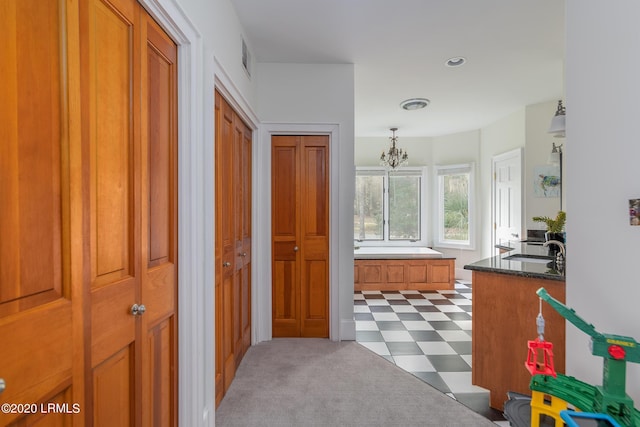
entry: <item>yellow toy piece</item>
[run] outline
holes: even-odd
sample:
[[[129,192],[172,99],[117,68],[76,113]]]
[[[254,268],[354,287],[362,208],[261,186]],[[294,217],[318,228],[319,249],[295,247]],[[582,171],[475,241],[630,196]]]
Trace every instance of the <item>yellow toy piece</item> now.
[[[540,427],[540,421],[542,414],[553,418],[556,426],[561,426],[565,424],[560,415],[560,411],[566,410],[568,409],[577,410],[576,408],[570,407],[567,402],[557,397],[538,391],[532,391],[531,408],[531,427]]]

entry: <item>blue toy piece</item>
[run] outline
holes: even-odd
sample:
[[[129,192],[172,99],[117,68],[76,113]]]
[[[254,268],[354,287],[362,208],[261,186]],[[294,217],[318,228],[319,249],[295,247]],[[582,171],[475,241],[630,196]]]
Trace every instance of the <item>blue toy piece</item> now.
[[[565,423],[567,427],[621,427],[610,415],[602,413],[598,413],[580,412],[568,410],[564,410],[560,412],[561,419],[566,422]]]

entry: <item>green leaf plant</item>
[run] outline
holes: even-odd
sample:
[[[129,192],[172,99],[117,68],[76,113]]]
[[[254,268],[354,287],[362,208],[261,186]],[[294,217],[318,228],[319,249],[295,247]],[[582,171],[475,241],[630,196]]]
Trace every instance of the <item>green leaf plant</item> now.
[[[547,216],[536,216],[531,219],[535,222],[542,222],[546,224],[547,228],[547,232],[554,233],[560,233],[563,231],[566,221],[566,213],[563,211],[559,211],[555,219],[551,218]]]

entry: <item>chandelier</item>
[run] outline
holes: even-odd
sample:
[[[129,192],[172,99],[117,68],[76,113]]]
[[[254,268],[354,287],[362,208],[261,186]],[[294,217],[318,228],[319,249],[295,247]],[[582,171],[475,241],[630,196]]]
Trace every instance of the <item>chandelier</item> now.
[[[382,166],[389,167],[392,169],[395,169],[400,166],[406,165],[408,162],[408,156],[407,152],[400,149],[396,147],[397,139],[395,133],[398,128],[390,128],[393,134],[390,138],[391,144],[387,153],[383,152],[380,158],[380,163]]]

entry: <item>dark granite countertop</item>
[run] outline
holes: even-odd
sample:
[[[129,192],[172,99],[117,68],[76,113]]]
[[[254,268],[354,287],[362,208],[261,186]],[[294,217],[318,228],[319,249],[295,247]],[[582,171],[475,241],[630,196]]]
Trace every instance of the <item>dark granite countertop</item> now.
[[[542,257],[549,256],[549,249],[540,245],[531,245],[513,241],[506,244],[501,244],[500,249],[505,252],[493,257],[481,260],[464,266],[464,269],[514,275],[518,276],[563,281],[565,281],[565,269],[559,270],[551,256],[548,261],[536,257]],[[507,258],[517,256],[520,260]],[[526,261],[527,257],[531,261]]]

